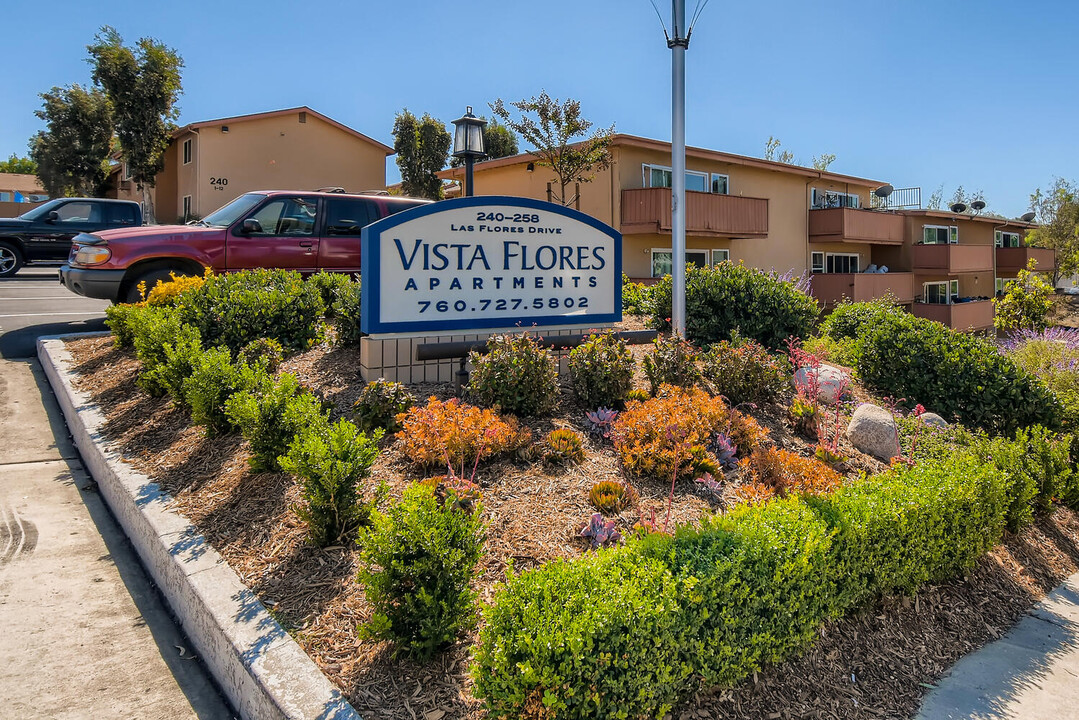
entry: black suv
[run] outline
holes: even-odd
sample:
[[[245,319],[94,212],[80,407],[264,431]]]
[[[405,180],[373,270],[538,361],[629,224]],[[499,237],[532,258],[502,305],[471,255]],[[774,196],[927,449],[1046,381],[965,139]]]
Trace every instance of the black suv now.
[[[142,213],[138,202],[92,198],[62,198],[49,201],[15,218],[0,218],[0,278],[14,276],[24,264],[38,262],[63,262],[67,260],[72,246],[72,238],[79,233],[90,233],[115,228],[134,227],[142,224]]]

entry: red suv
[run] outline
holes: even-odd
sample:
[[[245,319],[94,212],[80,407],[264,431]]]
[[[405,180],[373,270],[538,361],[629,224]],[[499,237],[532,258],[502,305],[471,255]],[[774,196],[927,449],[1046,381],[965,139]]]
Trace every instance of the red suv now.
[[[172,274],[201,275],[208,266],[218,273],[257,268],[286,268],[306,274],[323,271],[358,273],[360,269],[360,236],[362,227],[389,215],[431,201],[382,195],[361,195],[336,192],[305,192],[265,191],[244,194],[203,219],[183,226],[145,226],[75,235],[67,264],[60,269],[60,281],[70,290],[84,296],[122,302],[139,301],[138,283],[145,281],[148,289]]]

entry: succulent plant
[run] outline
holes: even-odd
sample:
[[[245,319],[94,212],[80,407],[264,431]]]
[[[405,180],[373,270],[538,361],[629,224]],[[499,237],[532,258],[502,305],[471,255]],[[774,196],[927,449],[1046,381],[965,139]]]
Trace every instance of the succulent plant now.
[[[736,453],[738,449],[731,437],[723,433],[717,433],[713,441],[711,449],[718,463],[722,468],[727,469],[734,467],[737,463]]]
[[[608,480],[595,483],[589,491],[589,501],[600,511],[606,513],[615,513],[637,504],[639,497],[637,491],[627,483]]]
[[[622,537],[613,520],[606,520],[601,513],[594,513],[591,517],[589,523],[580,531],[580,535],[589,539],[594,550],[609,544],[616,544],[621,541]]]
[[[704,475],[696,479],[695,482],[699,484],[714,495],[719,496],[722,491],[722,484],[715,479],[714,476],[709,473],[705,473]]]
[[[566,428],[560,428],[551,431],[545,438],[543,456],[545,462],[553,464],[578,464],[584,461],[585,453],[581,436],[573,430]]]
[[[617,410],[602,407],[594,411],[588,411],[585,413],[586,419],[586,423],[590,431],[603,437],[608,438],[610,434],[611,427],[619,414]]]

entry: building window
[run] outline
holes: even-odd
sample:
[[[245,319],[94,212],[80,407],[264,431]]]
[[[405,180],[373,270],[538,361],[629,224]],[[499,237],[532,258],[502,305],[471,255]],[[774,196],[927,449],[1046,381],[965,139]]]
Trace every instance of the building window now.
[[[925,225],[923,228],[923,244],[958,244],[958,226],[943,226]]]
[[[711,192],[715,194],[729,194],[729,176],[724,174],[712,173],[711,178]]]
[[[183,142],[183,165],[190,164],[192,160],[192,145],[193,141],[190,137]]]
[[[670,188],[672,181],[672,168],[662,166],[643,164],[643,175],[644,187],[653,188]],[[686,170],[686,191],[708,192],[708,173]]]
[[[813,187],[812,194],[812,207],[816,209],[835,208],[852,208],[856,209],[860,208],[860,199],[857,195],[843,192],[827,190],[819,190]]]
[[[662,277],[671,274],[673,253],[671,248],[653,248],[651,252],[652,259],[651,263],[652,277]],[[709,250],[687,250],[685,254],[687,266],[706,267],[708,264]]]
[[[191,201],[192,197],[189,195],[183,197],[183,214],[182,218],[185,223],[190,219],[191,215]]]
[[[724,262],[728,262],[730,259],[730,253],[729,249],[714,249],[712,252],[712,264],[715,265]]]
[[[959,284],[958,280],[953,280],[949,281],[931,282],[923,284],[923,302],[927,304],[952,304],[957,300],[959,291]]]
[[[122,164],[121,181],[131,181],[131,176],[130,167],[128,162],[124,161]]]
[[[811,265],[812,273],[824,273],[824,269],[825,257],[823,252],[811,252]]]
[[[838,253],[827,253],[826,258],[826,273],[859,273],[859,254]]]
[[[306,123],[307,118],[307,114],[304,110],[299,113],[299,123],[303,124]]]
[[[1009,232],[1003,232],[998,229],[995,233],[995,243],[996,247],[1020,247],[1021,241],[1021,237],[1019,233]]]
[[[1009,285],[1015,281],[1015,278],[1003,278],[997,277],[995,280],[995,292],[999,295],[1005,293]]]
[[[0,202],[12,202],[12,194],[9,192],[0,192]]]

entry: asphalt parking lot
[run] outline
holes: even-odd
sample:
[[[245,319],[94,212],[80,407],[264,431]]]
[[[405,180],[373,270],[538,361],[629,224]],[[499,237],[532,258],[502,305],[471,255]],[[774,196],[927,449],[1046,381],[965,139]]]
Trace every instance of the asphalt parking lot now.
[[[87,299],[68,290],[60,284],[57,266],[26,266],[14,277],[0,279],[0,358],[8,359],[27,358],[36,355],[36,340],[38,336],[105,330],[104,319],[108,301]]]

